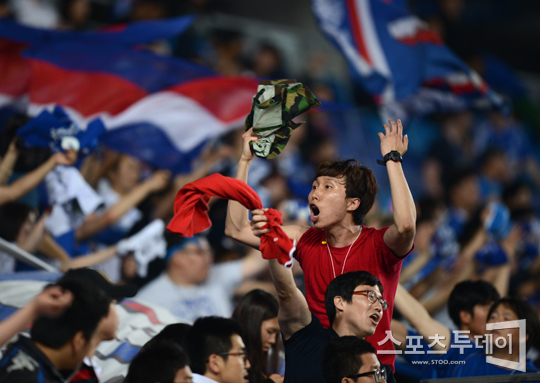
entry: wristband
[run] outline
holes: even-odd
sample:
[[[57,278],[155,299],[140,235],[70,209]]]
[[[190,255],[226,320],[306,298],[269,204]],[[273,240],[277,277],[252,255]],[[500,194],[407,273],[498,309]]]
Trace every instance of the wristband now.
[[[384,156],[383,161],[379,160],[377,160],[377,163],[381,165],[386,166],[386,161],[387,163],[390,159],[391,160],[395,162],[402,162],[402,156],[400,152],[395,150],[392,150]]]

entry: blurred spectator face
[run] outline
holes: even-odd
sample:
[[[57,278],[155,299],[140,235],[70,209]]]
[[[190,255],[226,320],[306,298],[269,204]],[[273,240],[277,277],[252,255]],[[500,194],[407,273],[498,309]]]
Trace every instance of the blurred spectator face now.
[[[468,326],[472,336],[477,335],[484,335],[486,330],[486,325],[488,318],[489,311],[491,307],[493,302],[486,305],[477,304],[473,307],[473,313],[472,317],[469,313],[465,313],[470,317]]]
[[[312,155],[312,162],[315,164],[319,164],[326,161],[332,161],[339,157],[338,154],[338,149],[335,143],[332,139],[329,138],[320,143],[314,151]]]
[[[287,198],[289,193],[289,189],[286,178],[281,175],[276,173],[270,177],[264,180],[262,184],[267,190],[270,194],[271,206],[275,206],[279,203]]]
[[[503,183],[507,181],[509,177],[508,172],[510,165],[507,160],[506,155],[502,152],[497,152],[490,155],[486,160],[482,167],[482,171],[486,177],[492,180]]]
[[[83,26],[87,21],[90,15],[91,9],[90,2],[87,0],[73,0],[69,2],[66,14],[67,18],[66,22],[75,28]]]
[[[473,118],[474,117],[473,113],[466,111],[452,116],[447,119],[443,124],[443,128],[446,132],[459,138],[463,139],[465,135],[469,132],[472,126]]]
[[[32,231],[37,220],[37,214],[35,211],[31,211],[28,215],[26,219],[21,227],[18,235],[16,241],[19,244],[24,244],[28,238]]]
[[[479,189],[478,180],[476,176],[472,176],[462,180],[459,185],[454,186],[454,188],[451,193],[452,204],[462,208],[471,213],[477,206],[479,202]]]
[[[460,19],[464,9],[465,8],[465,4],[463,0],[440,0],[439,3],[444,16],[451,20],[456,20],[456,21]]]
[[[512,309],[504,304],[499,304],[490,317],[487,323],[494,323],[501,322],[518,320],[520,319]],[[519,346],[519,328],[512,328],[508,329],[501,329],[489,331],[493,334],[494,339],[501,337],[505,338],[508,342],[508,339],[512,339],[512,349],[517,350]],[[502,348],[509,348],[510,346],[507,341],[506,347],[499,347]]]
[[[137,184],[139,180],[142,165],[140,161],[135,158],[128,155],[122,155],[118,161],[116,168],[113,170],[110,178],[115,190],[121,194],[124,194],[132,190]]]
[[[263,321],[261,327],[261,341],[264,353],[268,352],[272,345],[276,344],[276,337],[280,330],[278,321],[277,317]]]
[[[131,15],[130,19],[133,21],[149,20],[153,20],[160,19],[168,17],[166,8],[163,3],[159,1],[147,0],[136,0]]]
[[[224,363],[222,371],[220,383],[246,383],[249,369],[251,367],[245,353],[245,346],[243,340],[238,334],[233,334],[231,338],[232,347],[229,351],[229,355],[224,357]]]
[[[265,77],[269,77],[280,68],[281,64],[281,58],[276,50],[269,47],[266,47],[261,49],[254,59],[254,71],[257,76]]]
[[[512,211],[523,209],[530,209],[533,205],[533,193],[531,189],[528,185],[523,184],[510,196],[505,200],[505,202],[509,209]]]
[[[199,244],[192,242],[188,244],[180,251],[174,254],[172,262],[174,262],[180,268],[186,271],[187,277],[189,277],[191,283],[198,284],[205,282],[208,276],[212,262],[212,255],[209,243],[205,239],[199,238]]]
[[[186,366],[182,368],[177,371],[173,380],[174,383],[192,383],[193,379],[193,376],[192,371],[190,367],[186,365]]]
[[[101,320],[99,324],[97,329],[96,334],[101,340],[111,340],[115,339],[117,328],[118,330],[119,319],[115,304],[111,303],[109,308],[109,312],[107,316]]]

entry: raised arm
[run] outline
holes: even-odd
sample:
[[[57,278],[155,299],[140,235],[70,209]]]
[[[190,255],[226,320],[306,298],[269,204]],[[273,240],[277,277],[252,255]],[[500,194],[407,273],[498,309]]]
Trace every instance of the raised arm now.
[[[10,177],[13,171],[13,169],[18,158],[18,151],[16,147],[16,139],[13,139],[0,163],[0,185],[6,184]]]
[[[291,269],[286,268],[274,259],[269,261],[272,279],[277,292],[279,305],[278,319],[281,331],[285,340],[289,339],[293,334],[307,326],[311,323],[311,314],[306,299],[300,290],[296,286]]]
[[[248,209],[238,202],[229,200],[225,228],[225,234],[230,237],[246,245],[259,249],[260,243],[260,238],[255,235],[252,231],[249,219]],[[251,163],[255,156],[251,151],[249,144],[252,141],[257,142],[259,138],[252,136],[252,128],[242,135],[242,153],[239,161],[236,178],[247,183],[249,170]]]
[[[401,162],[395,162],[391,160],[386,163],[390,184],[392,200],[394,224],[389,227],[384,236],[384,242],[394,253],[397,257],[403,257],[409,252],[413,245],[415,235],[416,215],[416,210],[413,198],[404,174]],[[402,155],[408,150],[408,135],[403,136],[403,129],[401,120],[397,120],[397,125],[394,121],[389,120],[390,125],[384,124],[385,133],[378,133],[381,140],[381,153],[384,156],[392,151],[397,151]]]
[[[259,249],[260,243],[260,236],[270,231],[267,229],[261,229],[266,223],[267,219],[263,210],[256,209],[251,212],[253,220],[250,222],[247,208],[235,201],[230,200],[228,204],[225,232],[226,235],[246,245]],[[236,178],[247,183],[249,169],[251,162],[255,157],[250,148],[249,143],[251,141],[257,142],[258,138],[252,135],[252,128],[242,135],[242,154],[239,163]],[[309,226],[293,225],[287,225],[282,228],[291,239],[298,241],[304,232],[308,230]]]
[[[78,242],[89,238],[97,234],[118,220],[132,208],[136,206],[152,193],[163,189],[167,184],[170,177],[170,172],[163,170],[158,170],[148,179],[138,185],[120,199],[116,204],[112,206],[102,216],[92,215],[88,216],[85,222],[76,230],[76,238]]]
[[[447,347],[442,348],[437,342],[433,348],[437,350],[447,350],[450,343],[450,330],[446,326],[432,318],[422,304],[404,289],[400,283],[397,289],[394,303],[397,310],[402,314],[404,318],[410,322],[413,327],[417,330],[419,334],[423,336],[425,341],[431,343],[428,338],[437,335],[445,338],[439,341],[443,344]]]
[[[58,164],[71,165],[76,161],[77,157],[76,153],[71,150],[66,153],[58,152],[54,154],[44,163],[36,169],[28,173],[11,184],[6,186],[0,186],[0,205],[17,200],[39,185],[39,184],[52,169]]]
[[[14,336],[19,332],[23,330],[36,319],[41,316],[47,316],[52,317],[60,315],[71,304],[73,297],[71,292],[63,290],[58,286],[52,286],[47,288],[42,292],[32,301],[9,317],[0,324],[0,348]]]

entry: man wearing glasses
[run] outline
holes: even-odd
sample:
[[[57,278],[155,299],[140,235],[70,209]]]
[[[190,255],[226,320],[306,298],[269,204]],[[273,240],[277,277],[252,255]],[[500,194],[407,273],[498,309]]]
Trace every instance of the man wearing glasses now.
[[[241,335],[244,331],[235,320],[213,316],[200,318],[195,322],[186,335],[185,342],[187,352],[191,361],[190,367],[193,372],[193,383],[247,383],[248,370],[251,366],[246,356],[246,348]]]
[[[331,341],[325,348],[322,361],[322,368],[324,377],[327,383],[387,383],[387,371],[384,365],[381,365],[377,357],[375,348],[367,341],[354,336],[344,336]]]
[[[285,268],[274,260],[270,260],[270,268],[274,284],[278,294],[279,307],[278,318],[285,346],[285,374],[284,383],[326,383],[323,377],[322,364],[323,352],[326,346],[334,339],[345,336],[353,336],[361,339],[373,335],[389,304],[382,297],[383,287],[379,279],[365,271],[354,271],[343,274],[335,278],[328,286],[326,290],[325,301],[326,312],[330,322],[330,327],[326,330],[315,315],[310,312],[306,299],[300,290],[296,287],[291,270]]]

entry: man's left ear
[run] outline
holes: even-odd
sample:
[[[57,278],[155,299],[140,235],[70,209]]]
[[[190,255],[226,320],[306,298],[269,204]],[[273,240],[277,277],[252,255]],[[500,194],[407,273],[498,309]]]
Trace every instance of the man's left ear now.
[[[361,200],[358,198],[349,198],[348,200],[347,207],[347,211],[351,211],[350,212],[357,210],[361,203]]]
[[[71,342],[74,353],[78,353],[85,348],[88,342],[85,337],[82,331],[78,331],[73,337]]]

